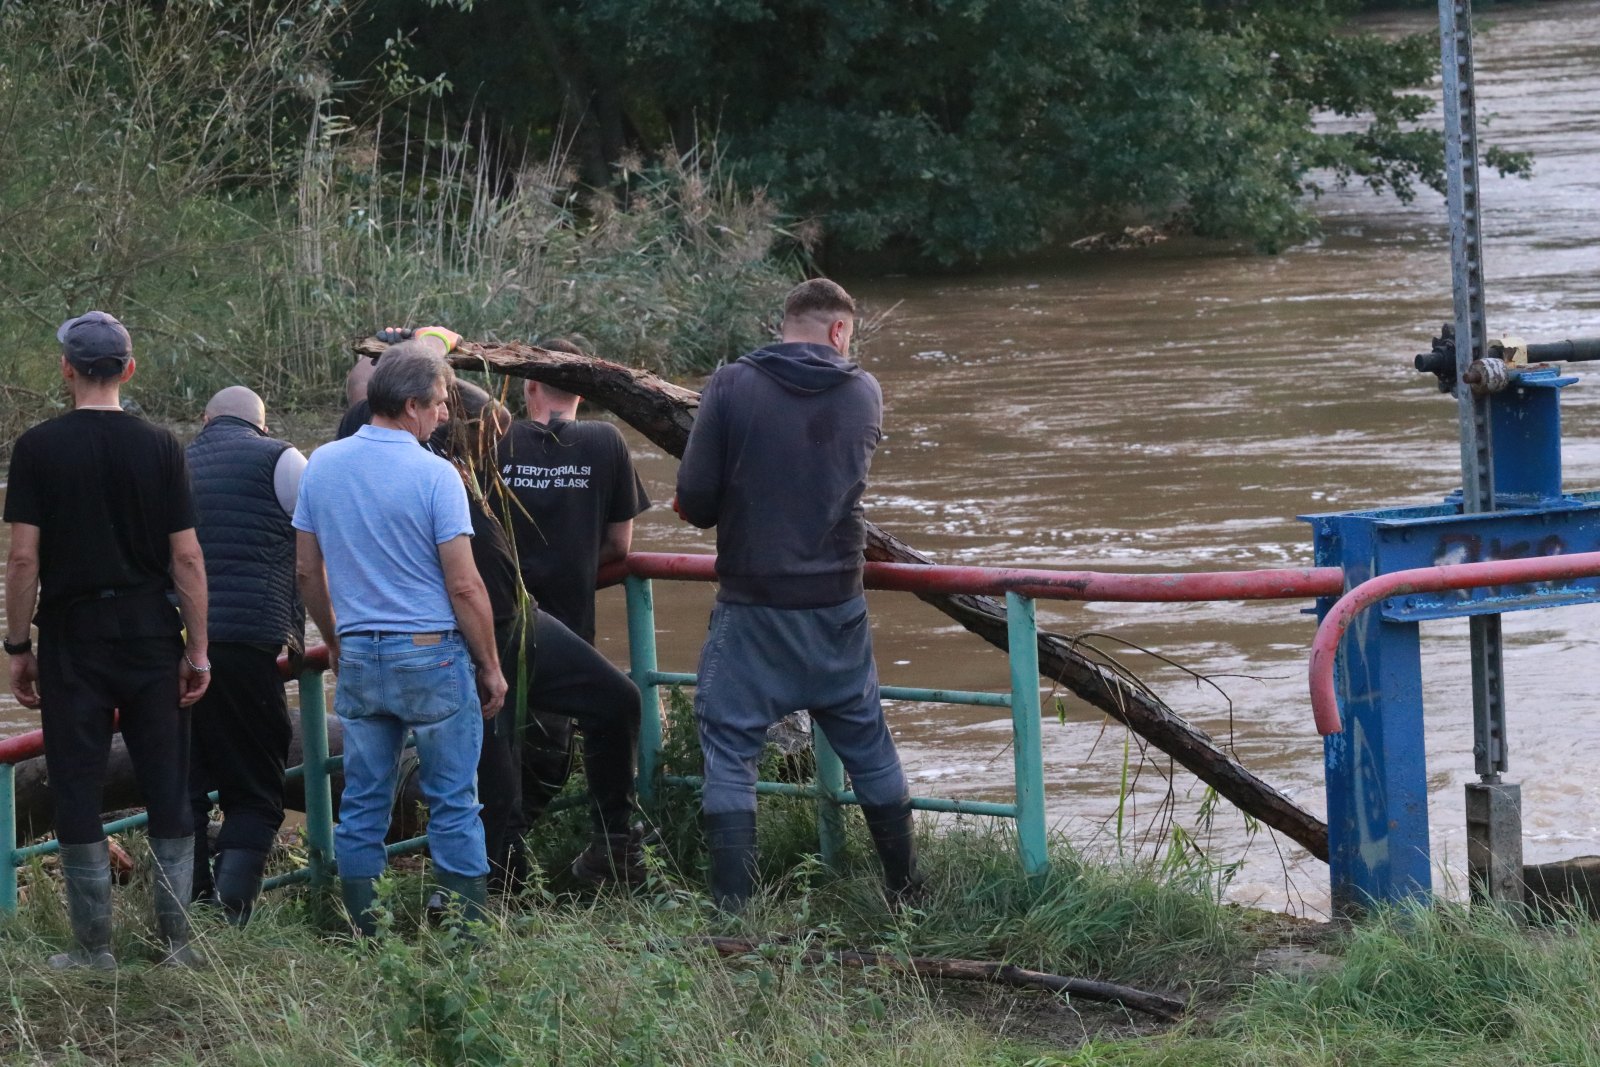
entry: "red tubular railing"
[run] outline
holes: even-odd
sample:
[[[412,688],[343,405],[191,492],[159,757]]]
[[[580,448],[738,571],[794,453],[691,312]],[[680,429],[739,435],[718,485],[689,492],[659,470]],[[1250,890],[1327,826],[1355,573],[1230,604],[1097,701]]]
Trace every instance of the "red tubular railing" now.
[[[1334,667],[1339,643],[1358,613],[1382,600],[1417,592],[1435,592],[1600,576],[1600,551],[1576,554],[1446,565],[1398,571],[1375,577],[1358,585],[1338,600],[1322,621],[1313,642],[1310,662],[1309,681],[1314,718],[1319,732],[1325,736],[1342,732],[1334,678]]]
[[[1338,568],[1308,568],[1223,572],[1130,574],[870,562],[864,567],[867,588],[917,593],[1003,596],[1009,592],[1038,600],[1161,603],[1273,599],[1293,599],[1337,596],[1342,589],[1342,571]],[[645,579],[715,581],[714,555],[640,552],[600,568],[600,586],[617,584],[630,574]],[[0,763],[13,763],[43,755],[42,732],[37,730],[0,740]],[[326,647],[319,645],[307,650],[302,669],[326,670],[328,666]],[[292,677],[286,656],[278,662],[286,678]]]
[[[868,588],[918,593],[1002,596],[1009,592],[1036,599],[1079,601],[1163,603],[1229,600],[1292,599],[1337,596],[1344,587],[1340,568],[1309,568],[1226,572],[1130,574],[870,562],[865,565],[865,583]],[[611,584],[630,574],[640,578],[715,581],[715,556],[640,552],[601,569],[601,582]]]

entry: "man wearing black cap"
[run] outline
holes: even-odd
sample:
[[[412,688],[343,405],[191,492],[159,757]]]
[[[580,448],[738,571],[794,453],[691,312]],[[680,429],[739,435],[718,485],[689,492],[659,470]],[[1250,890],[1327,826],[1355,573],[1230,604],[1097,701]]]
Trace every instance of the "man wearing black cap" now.
[[[5,643],[13,695],[25,706],[40,709],[70,920],[77,948],[50,958],[51,967],[112,969],[109,850],[100,819],[102,790],[116,711],[120,726],[148,808],[156,919],[166,964],[193,965],[187,908],[193,871],[187,780],[189,741],[188,707],[204,694],[209,676],[205,577],[183,448],[170,432],[121,411],[119,388],[135,371],[130,335],[114,317],[91,311],[61,325],[62,370],[75,410],[27,430],[14,445],[4,518],[12,526],[7,571]],[[38,626],[38,652],[30,642],[29,616]]]

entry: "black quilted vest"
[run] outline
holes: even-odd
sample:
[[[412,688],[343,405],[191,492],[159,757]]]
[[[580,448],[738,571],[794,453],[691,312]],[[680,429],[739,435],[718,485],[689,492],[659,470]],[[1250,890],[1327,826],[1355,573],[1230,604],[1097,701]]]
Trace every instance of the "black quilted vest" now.
[[[290,444],[273,438],[242,419],[224,415],[209,422],[186,450],[198,520],[197,535],[204,554],[209,599],[208,628],[211,641],[299,647],[303,625],[295,584],[295,532],[275,497],[274,480],[275,465]]]

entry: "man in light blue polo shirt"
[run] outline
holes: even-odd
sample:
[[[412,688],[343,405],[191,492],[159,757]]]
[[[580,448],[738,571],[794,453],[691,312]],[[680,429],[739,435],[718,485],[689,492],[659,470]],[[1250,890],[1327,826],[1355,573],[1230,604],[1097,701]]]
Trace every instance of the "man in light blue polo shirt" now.
[[[475,777],[484,723],[501,709],[507,689],[500,667],[487,594],[474,562],[466,489],[455,466],[419,446],[448,415],[446,397],[453,375],[443,357],[459,337],[441,328],[427,328],[410,341],[391,347],[368,385],[373,421],[350,438],[325,445],[313,454],[302,478],[293,524],[298,531],[296,576],[307,611],[323,635],[339,677],[334,709],[344,722],[344,789],[335,840],[342,896],[356,930],[369,936],[376,932],[371,906],[386,859],[384,846],[396,789],[398,760],[408,731],[415,733],[421,785],[429,806],[428,838],[437,885],[460,900],[468,920],[483,917],[488,867]]]

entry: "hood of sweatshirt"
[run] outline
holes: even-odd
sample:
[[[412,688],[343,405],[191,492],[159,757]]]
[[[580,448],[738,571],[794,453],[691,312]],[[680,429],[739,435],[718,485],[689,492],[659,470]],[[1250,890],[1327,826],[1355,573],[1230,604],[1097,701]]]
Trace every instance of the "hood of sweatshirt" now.
[[[860,365],[844,359],[832,346],[810,343],[791,342],[770,345],[745,355],[738,360],[759,370],[793,393],[804,395],[820,394],[860,375]]]

